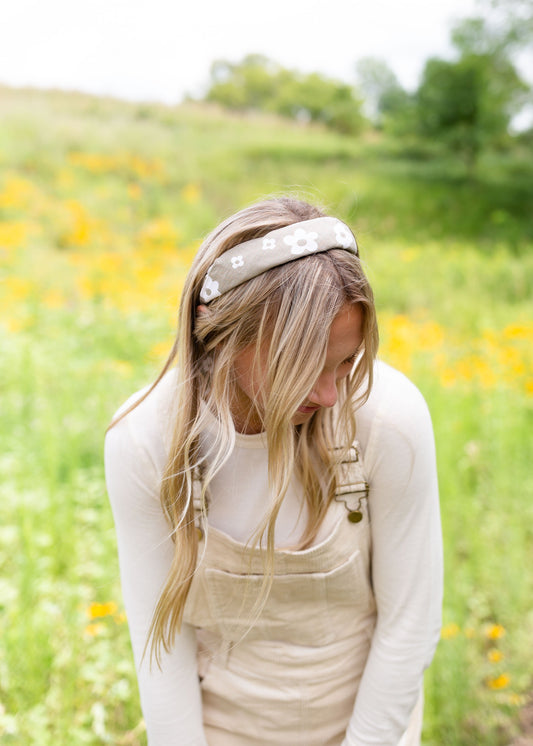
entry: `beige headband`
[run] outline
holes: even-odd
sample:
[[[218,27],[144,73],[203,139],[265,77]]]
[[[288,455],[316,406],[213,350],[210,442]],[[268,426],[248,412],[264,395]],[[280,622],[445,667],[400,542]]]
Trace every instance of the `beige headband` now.
[[[274,230],[260,238],[249,240],[234,247],[218,257],[207,272],[200,294],[202,302],[207,303],[229,290],[272,268],[301,258],[310,254],[322,252],[334,248],[347,250],[358,256],[358,251],[356,241],[349,227],[338,219],[330,217],[319,217]]]

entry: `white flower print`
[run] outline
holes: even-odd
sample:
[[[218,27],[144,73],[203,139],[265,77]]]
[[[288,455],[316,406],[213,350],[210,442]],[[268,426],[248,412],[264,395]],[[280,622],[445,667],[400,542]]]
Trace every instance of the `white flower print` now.
[[[219,291],[219,282],[214,280],[207,274],[201,291],[200,296],[201,300],[205,301],[209,301],[221,295]]]
[[[355,247],[355,241],[353,236],[349,229],[340,222],[335,225],[335,236],[339,246],[346,249],[350,247]]]
[[[263,250],[273,250],[276,246],[276,239],[272,238],[265,237],[263,240],[262,247]]]
[[[239,256],[232,257],[231,259],[232,269],[236,269],[244,265],[243,255],[237,255]]]
[[[318,237],[318,233],[314,232],[306,232],[303,228],[298,228],[294,233],[294,234],[284,237],[284,242],[291,247],[291,254],[301,254],[306,251],[311,252],[318,250],[318,245],[315,239]]]

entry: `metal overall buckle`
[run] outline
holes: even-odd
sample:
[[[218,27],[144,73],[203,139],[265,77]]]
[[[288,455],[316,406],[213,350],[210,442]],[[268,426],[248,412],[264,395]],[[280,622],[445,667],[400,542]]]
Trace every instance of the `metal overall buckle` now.
[[[359,463],[359,454],[357,446],[353,445],[337,460],[337,487],[335,497],[335,501],[343,503],[347,511],[347,517],[350,522],[355,523],[359,523],[363,518],[362,505],[362,501],[368,498],[369,490],[369,486],[365,479],[355,479],[353,464]],[[342,452],[344,449],[336,447],[333,451]],[[356,471],[361,472],[360,466]]]

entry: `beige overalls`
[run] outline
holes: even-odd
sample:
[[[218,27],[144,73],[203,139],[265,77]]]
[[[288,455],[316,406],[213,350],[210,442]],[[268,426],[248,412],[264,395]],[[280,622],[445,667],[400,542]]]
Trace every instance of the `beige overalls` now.
[[[202,692],[204,729],[209,746],[340,746],[343,740],[367,657],[376,619],[376,609],[370,581],[370,533],[367,500],[368,490],[359,449],[355,446],[346,460],[339,465],[339,484],[336,500],[332,505],[334,528],[324,541],[303,551],[275,550],[272,588],[258,618],[252,619],[253,606],[263,584],[263,562],[261,550],[248,548],[212,527],[208,527],[208,540],[200,539],[198,566],[185,607],[184,620],[197,628],[198,646],[198,665]],[[419,702],[400,746],[416,746],[419,742],[422,706]]]

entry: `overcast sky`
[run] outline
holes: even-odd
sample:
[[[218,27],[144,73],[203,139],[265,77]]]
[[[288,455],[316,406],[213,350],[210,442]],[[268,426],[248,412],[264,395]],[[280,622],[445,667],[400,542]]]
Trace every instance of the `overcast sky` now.
[[[404,86],[415,88],[425,60],[432,55],[450,56],[449,33],[452,22],[476,12],[476,0],[301,0],[186,0],[16,0],[5,0],[0,15],[0,82],[16,86],[60,87],[139,100],[156,100],[176,104],[185,93],[200,94],[208,80],[210,63],[217,58],[239,61],[246,53],[262,53],[289,67],[307,71],[315,70],[348,81],[353,81],[356,60],[364,56],[376,56],[387,60]]]

